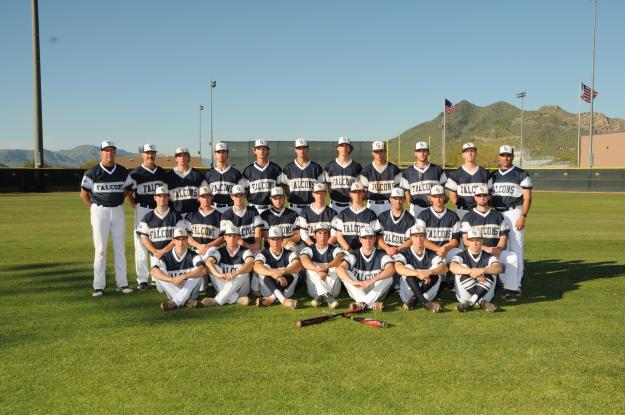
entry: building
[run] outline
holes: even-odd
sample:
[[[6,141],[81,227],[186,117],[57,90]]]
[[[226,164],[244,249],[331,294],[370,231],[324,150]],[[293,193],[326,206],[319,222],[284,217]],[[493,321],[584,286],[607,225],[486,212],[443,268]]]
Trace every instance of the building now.
[[[121,165],[130,170],[141,165],[142,161],[141,155],[137,154],[136,156],[116,157],[116,163]],[[164,155],[157,152],[156,164],[161,167],[170,169],[176,166],[176,161],[174,156]],[[190,163],[192,167],[203,168],[208,168],[208,166],[204,166],[201,161],[200,157],[191,157],[191,161]]]
[[[617,133],[593,135],[593,148],[594,158],[593,167],[598,168],[621,168],[625,167],[625,132]],[[580,168],[589,168],[589,136],[582,136],[580,146]]]

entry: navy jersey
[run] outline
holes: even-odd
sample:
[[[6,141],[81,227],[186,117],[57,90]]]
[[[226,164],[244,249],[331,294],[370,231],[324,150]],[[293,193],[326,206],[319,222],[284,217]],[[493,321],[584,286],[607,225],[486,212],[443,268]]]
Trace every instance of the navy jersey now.
[[[461,230],[463,234],[468,233],[470,229],[476,227],[481,229],[484,240],[484,245],[488,247],[496,247],[498,244],[501,237],[509,234],[510,228],[502,213],[490,208],[487,212],[482,213],[474,209],[465,214],[461,222]]]
[[[199,255],[192,251],[187,249],[182,256],[178,256],[173,248],[172,250],[164,254],[155,266],[159,268],[164,273],[171,277],[175,277],[184,274],[188,273],[204,265],[204,263]]]
[[[269,248],[258,253],[255,258],[255,261],[263,264],[272,269],[285,268],[289,266],[296,260],[298,260],[296,253],[285,249],[281,249],[280,255],[274,255]]]
[[[514,166],[504,172],[500,169],[493,172],[491,176],[493,191],[492,206],[496,209],[506,209],[512,207],[518,206],[523,204],[523,199],[522,188],[533,188],[531,179],[529,175],[526,171]]]
[[[351,186],[358,178],[362,170],[361,166],[358,162],[351,160],[345,165],[340,164],[337,160],[332,160],[325,165],[324,172],[325,180],[331,188],[330,195],[331,200],[341,203],[349,203],[350,199],[349,195]]]
[[[207,253],[208,258],[213,258],[216,264],[221,266],[223,273],[234,272],[249,259],[254,259],[254,257],[250,250],[239,247],[232,254],[226,246],[218,248],[214,247],[209,249]]]
[[[376,214],[371,209],[364,207],[359,211],[354,211],[351,206],[350,207],[341,211],[337,216],[334,223],[335,228],[337,232],[341,232],[346,241],[352,249],[360,248],[361,244],[359,240],[359,232],[362,227],[369,226],[375,233],[379,233],[381,229]]]
[[[393,262],[392,258],[383,251],[374,248],[373,252],[368,256],[363,253],[361,248],[357,250],[352,254],[348,254],[345,256],[345,260],[349,266],[349,269],[358,281],[364,281],[372,279],[382,272],[386,265]]]
[[[108,207],[115,207],[123,204],[124,198],[124,184],[128,175],[128,171],[123,166],[116,164],[110,170],[105,168],[101,163],[85,171],[80,187],[89,193],[92,203]]]
[[[320,211],[317,211],[312,205],[302,208],[297,219],[297,227],[299,228],[302,239],[306,239],[314,237],[313,228],[318,225],[322,224],[330,227],[334,233],[335,226],[334,225],[334,221],[337,216],[336,211],[330,207],[326,206]]]
[[[172,209],[168,208],[168,210],[162,215],[154,210],[150,211],[142,218],[137,227],[136,232],[139,236],[145,235],[157,249],[161,249],[168,245],[173,240],[173,232],[176,227],[183,227],[187,228],[188,224],[185,222],[180,214]]]
[[[456,206],[457,208],[467,210],[472,209],[475,205],[474,194],[474,190],[477,185],[485,185],[490,190],[492,186],[490,179],[490,176],[487,170],[480,166],[478,166],[477,170],[472,174],[466,170],[463,165],[451,173],[446,183],[446,188],[457,193],[458,199]]]
[[[424,249],[423,253],[420,255],[410,247],[403,250],[394,256],[394,261],[410,267],[415,270],[427,270],[435,268],[440,264],[443,263],[443,259],[434,252],[428,249]]]
[[[369,194],[369,200],[378,201],[384,201],[389,199],[392,188],[399,186],[401,175],[400,169],[393,163],[388,162],[380,169],[372,163],[365,166],[362,170],[359,179]]]
[[[208,184],[211,189],[213,196],[213,203],[224,205],[232,206],[233,203],[231,197],[231,193],[233,186],[238,185],[242,179],[242,175],[236,168],[229,166],[224,170],[222,171],[215,167],[209,170],[205,173],[205,177]]]
[[[314,263],[321,264],[327,264],[333,261],[339,254],[343,254],[344,252],[339,246],[335,245],[329,245],[323,250],[319,249],[316,244],[311,245],[303,248],[300,252],[300,256],[307,255]]]
[[[244,185],[249,188],[248,202],[252,204],[261,205],[270,205],[270,194],[271,188],[276,187],[278,179],[282,172],[281,168],[275,163],[270,161],[263,167],[261,167],[255,162],[249,165],[243,170],[242,174],[244,181]]]
[[[323,181],[323,171],[320,165],[312,160],[303,166],[299,165],[296,160],[286,163],[279,178],[279,183],[287,186],[289,190],[288,202],[294,204],[309,204],[313,202],[312,191],[314,184],[319,181]]]
[[[245,207],[242,212],[236,212],[233,207],[231,207],[221,214],[221,231],[223,233],[228,225],[232,225],[237,227],[240,229],[241,237],[247,244],[253,244],[254,242],[255,229],[258,227],[262,227],[261,219],[256,209]]]
[[[143,164],[131,171],[126,180],[124,186],[125,189],[134,191],[134,198],[137,204],[147,208],[154,209],[156,206],[156,202],[154,198],[155,188],[165,182],[166,178],[166,171],[162,168],[158,166],[151,170],[146,167]]]
[[[206,185],[204,174],[197,170],[191,168],[184,174],[180,172],[175,168],[167,173],[166,182],[169,188],[170,202],[174,209],[181,213],[187,213],[198,209],[198,201],[199,187]]]
[[[399,217],[395,217],[390,209],[381,213],[378,218],[381,227],[382,237],[385,243],[391,246],[395,247],[399,246],[407,240],[409,239],[408,231],[415,223],[415,218],[407,211],[403,210]]]
[[[422,211],[416,218],[416,224],[420,223],[426,227],[428,240],[436,245],[441,246],[449,242],[453,239],[460,241],[461,237],[461,230],[459,217],[456,213],[445,208],[443,212],[437,212],[431,207]]]
[[[414,165],[407,168],[402,174],[400,185],[404,190],[410,192],[410,203],[422,207],[428,207],[428,198],[432,186],[437,185],[445,185],[447,178],[445,173],[440,166],[431,163],[422,169]]]
[[[198,208],[197,210],[188,213],[185,219],[190,224],[192,231],[192,236],[194,240],[201,244],[206,244],[218,239],[221,233],[220,227],[221,217],[221,213],[214,209],[210,212],[206,214]]]
[[[297,220],[298,216],[296,212],[288,208],[284,208],[281,212],[276,212],[273,207],[266,210],[260,215],[264,232],[268,231],[271,226],[278,226],[281,228],[283,237],[287,238],[292,236],[297,228]]]
[[[482,251],[477,256],[473,256],[468,249],[466,249],[459,253],[452,258],[451,262],[455,262],[459,264],[463,265],[470,269],[479,268],[485,268],[495,263],[499,263],[496,257],[486,252]],[[486,277],[492,278],[495,277],[491,274],[485,274]]]

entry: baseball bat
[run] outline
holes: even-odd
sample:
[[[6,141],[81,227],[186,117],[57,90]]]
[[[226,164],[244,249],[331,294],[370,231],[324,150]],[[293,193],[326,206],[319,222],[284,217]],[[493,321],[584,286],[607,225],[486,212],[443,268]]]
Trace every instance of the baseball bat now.
[[[379,328],[386,328],[389,326],[386,322],[378,320],[362,317],[344,315],[341,317],[344,317],[365,325],[366,325]]]
[[[341,313],[334,313],[322,316],[312,318],[304,320],[298,320],[296,323],[296,327],[299,328],[317,324],[319,324],[328,320],[341,316],[346,316],[350,314],[356,313],[360,313],[364,311],[363,309],[354,309]]]

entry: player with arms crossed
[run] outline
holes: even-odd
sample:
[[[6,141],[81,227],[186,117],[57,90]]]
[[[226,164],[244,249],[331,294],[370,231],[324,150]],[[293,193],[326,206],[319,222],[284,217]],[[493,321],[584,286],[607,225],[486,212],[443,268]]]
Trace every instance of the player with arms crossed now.
[[[256,208],[259,214],[268,209],[270,204],[270,190],[278,184],[278,180],[283,170],[275,163],[269,160],[269,147],[267,141],[263,139],[259,139],[255,141],[253,153],[255,157],[255,161],[244,169],[242,173],[243,177],[243,185],[248,188],[248,201],[250,206]]]
[[[300,211],[297,221],[297,226],[299,229],[301,241],[307,246],[314,244],[314,228],[320,225],[331,227],[329,244],[336,244],[336,231],[333,226],[334,220],[337,215],[336,211],[330,207],[326,205],[327,187],[325,183],[318,182],[313,185],[313,203]]]
[[[336,146],[337,154],[337,158],[327,163],[324,169],[325,180],[330,188],[330,197],[331,201],[330,206],[338,213],[348,207],[350,203],[350,189],[352,184],[357,181],[362,169],[361,165],[350,157],[353,147],[350,139],[345,137],[340,137]]]
[[[487,186],[490,190],[491,186],[490,175],[487,170],[477,164],[477,148],[474,143],[469,142],[462,145],[462,156],[465,163],[456,170],[451,172],[445,186],[450,192],[450,198],[457,208],[456,213],[460,219],[470,210],[475,206],[474,195],[474,190],[476,186],[481,184]]]
[[[359,180],[368,192],[368,208],[374,211],[378,215],[390,209],[389,199],[392,189],[400,183],[401,173],[399,168],[394,164],[386,160],[386,149],[384,141],[374,141],[372,144],[372,162],[363,167]]]
[[[189,212],[196,210],[198,205],[198,192],[200,187],[207,185],[204,174],[190,166],[191,157],[188,148],[184,147],[178,147],[175,152],[175,158],[177,166],[167,173],[166,180],[170,193],[170,201],[174,209],[184,217]]]
[[[228,208],[232,206],[233,203],[230,197],[232,187],[241,183],[242,175],[239,171],[228,163],[228,156],[229,152],[227,144],[223,142],[218,142],[215,144],[214,157],[214,167],[205,173],[206,180],[211,189],[213,196],[213,207],[222,214]]]
[[[93,231],[93,240],[95,253],[94,262],[93,297],[102,296],[106,283],[106,255],[109,232],[112,236],[114,253],[115,275],[117,291],[128,294],[133,292],[128,286],[125,252],[125,219],[123,206],[125,195],[124,185],[129,172],[122,166],[115,163],[116,147],[112,141],[102,141],[100,148],[100,163],[86,171],[81,182],[80,197],[90,210],[90,218]]]
[[[323,170],[319,164],[309,159],[308,154],[308,143],[306,139],[298,138],[295,142],[295,148],[296,158],[285,165],[279,178],[278,182],[283,185],[288,189],[288,194],[289,208],[299,214],[302,209],[310,205],[313,201],[312,193],[314,184],[319,181],[323,180]]]

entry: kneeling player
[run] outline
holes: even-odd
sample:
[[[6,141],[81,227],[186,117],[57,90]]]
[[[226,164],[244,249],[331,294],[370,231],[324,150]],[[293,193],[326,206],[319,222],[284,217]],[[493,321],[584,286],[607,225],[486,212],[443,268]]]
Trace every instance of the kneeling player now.
[[[411,227],[409,231],[411,243],[410,247],[402,251],[395,256],[395,267],[398,274],[402,276],[400,280],[400,296],[405,310],[412,310],[417,302],[427,309],[435,313],[440,312],[440,305],[431,301],[437,296],[441,281],[441,275],[445,275],[448,270],[443,259],[434,252],[425,248],[426,232],[426,227],[420,223]]]
[[[260,307],[265,307],[273,304],[277,298],[284,307],[293,309],[297,308],[297,300],[290,299],[294,292],[297,284],[298,277],[298,273],[302,268],[296,253],[286,250],[283,246],[282,229],[277,226],[269,228],[268,233],[269,248],[262,251],[257,255],[255,260],[254,271],[258,274],[260,282],[260,289],[263,297],[256,300],[256,305]]]
[[[206,263],[212,283],[218,294],[214,297],[207,297],[202,300],[202,305],[206,307],[210,307],[236,303],[245,306],[249,304],[250,278],[250,273],[254,266],[254,258],[251,251],[240,247],[239,243],[240,239],[240,231],[238,227],[230,225],[225,228],[225,233],[224,237],[226,242],[225,246],[218,248],[214,247],[208,250],[207,255]]]
[[[359,309],[369,308],[375,311],[383,311],[385,305],[382,301],[392,284],[392,279],[395,269],[391,257],[375,247],[375,233],[369,226],[363,226],[359,232],[359,239],[361,247],[355,250],[353,254],[346,255],[344,261],[337,269],[337,274],[345,286],[349,294],[356,302],[350,305],[350,309]]]
[[[341,248],[335,245],[329,245],[328,242],[330,238],[330,225],[318,224],[314,231],[315,243],[300,250],[300,258],[302,265],[306,271],[307,278],[306,280],[308,293],[313,299],[311,303],[312,307],[318,307],[326,302],[331,309],[337,308],[339,304],[335,297],[339,295],[341,287],[340,281],[336,272],[336,268],[343,260],[344,254]]]
[[[503,268],[496,257],[487,252],[482,251],[483,238],[480,228],[472,228],[467,232],[468,245],[467,249],[456,255],[452,260],[450,266],[450,270],[455,276],[455,291],[457,299],[461,303],[456,306],[457,311],[462,312],[471,310],[475,304],[479,304],[482,309],[489,312],[496,311],[497,307],[490,302],[494,295],[496,280],[496,275],[502,272]]]
[[[194,308],[197,304],[196,299],[198,295],[201,279],[206,273],[206,268],[200,256],[187,248],[188,231],[184,228],[176,228],[173,234],[174,248],[170,251],[164,254],[156,264],[152,267],[151,272],[152,276],[156,279],[156,283],[159,290],[167,295],[169,300],[160,304],[163,311],[168,311],[185,305],[189,308]]]

